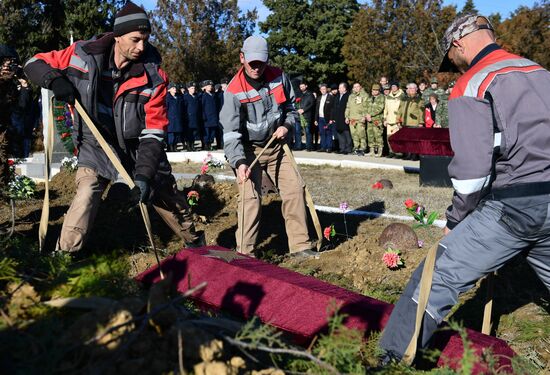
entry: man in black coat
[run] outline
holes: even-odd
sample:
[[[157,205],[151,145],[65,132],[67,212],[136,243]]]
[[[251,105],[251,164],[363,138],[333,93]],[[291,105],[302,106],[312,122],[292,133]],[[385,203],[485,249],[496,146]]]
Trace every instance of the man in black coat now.
[[[332,115],[332,109],[335,99],[329,91],[328,85],[324,84],[320,84],[320,94],[316,101],[315,122],[314,124],[317,128],[320,134],[321,142],[319,152],[332,152],[333,123],[331,123]]]
[[[331,122],[335,125],[335,129],[339,144],[339,153],[344,154],[349,154],[352,150],[352,141],[349,126],[345,121],[345,111],[349,95],[347,83],[343,82],[339,84],[337,97],[335,99],[332,114],[332,118]]]
[[[300,109],[298,109],[298,113],[305,119],[306,124],[305,128],[306,136],[306,147],[307,151],[313,151],[316,145],[313,144],[313,139],[315,124],[314,126],[315,106],[315,99],[312,93],[308,89],[307,83],[301,82],[299,87],[302,94],[300,105]]]

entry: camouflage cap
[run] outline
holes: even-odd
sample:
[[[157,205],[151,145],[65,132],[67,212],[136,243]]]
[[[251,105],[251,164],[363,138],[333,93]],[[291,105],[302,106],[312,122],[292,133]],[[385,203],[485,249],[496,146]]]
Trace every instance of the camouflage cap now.
[[[390,90],[391,88],[392,87],[388,84],[386,84],[382,86],[383,90]]]
[[[372,90],[380,90],[380,85],[378,84],[373,84],[372,86]]]
[[[437,84],[438,82],[437,76],[436,78],[435,76],[430,79],[430,83],[435,84],[433,83]]]
[[[484,29],[494,31],[493,27],[490,22],[486,17],[476,14],[466,14],[455,19],[451,25],[447,28],[442,41],[442,48],[445,53],[444,57],[439,69],[439,72],[456,72],[458,71],[454,65],[453,65],[448,57],[448,53],[452,45],[453,41],[462,39],[464,37],[476,31]],[[479,18],[485,19],[482,24],[477,23]]]

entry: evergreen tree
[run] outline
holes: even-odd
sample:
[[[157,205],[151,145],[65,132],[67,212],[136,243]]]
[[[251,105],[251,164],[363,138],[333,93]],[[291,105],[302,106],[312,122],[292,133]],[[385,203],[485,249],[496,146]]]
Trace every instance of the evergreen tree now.
[[[111,30],[116,7],[122,3],[120,0],[44,0],[40,1],[22,0],[1,0],[0,5],[0,42],[15,47],[22,59],[27,59],[38,52],[64,48],[68,46],[70,37],[69,31],[73,31],[75,40],[88,38],[96,34]]]
[[[535,3],[532,8],[522,6],[512,13],[511,17],[497,25],[493,25],[496,30],[497,42],[509,51],[530,59],[548,69],[550,68],[550,55],[548,52],[550,49],[550,30],[549,26],[550,12],[550,2],[544,0],[543,4]]]
[[[300,75],[308,82],[332,81],[336,82],[345,78],[347,70],[341,51],[346,30],[350,27],[354,16],[358,9],[358,4],[356,0],[344,0],[336,2],[329,0],[299,0],[295,1],[285,0],[264,0],[264,5],[272,12],[265,21],[260,23],[261,32],[268,34],[268,40],[271,59],[273,64],[282,68],[291,75]]]
[[[446,29],[455,17],[456,9],[451,6],[443,7],[440,0],[433,1],[425,0],[374,0],[371,5],[365,5],[357,14],[345,38],[343,53],[349,72],[349,76],[352,80],[356,80],[367,86],[374,82],[378,82],[379,76],[384,75],[401,80],[415,80],[421,77],[428,77],[438,70],[443,54],[441,47],[441,39]]]
[[[218,80],[223,77],[227,77],[235,72],[239,64],[239,53],[243,40],[253,32],[257,15],[255,10],[242,15],[235,0],[159,0],[153,13],[152,22],[153,30],[152,41],[159,50],[163,58],[163,66],[172,81],[187,82],[191,80],[206,79]]]
[[[458,15],[469,14],[476,14],[480,12],[476,9],[476,8],[473,0],[466,0],[466,1],[462,9],[458,14]]]
[[[309,52],[314,41],[314,33],[315,25],[311,17],[310,5],[308,0],[264,0],[264,4],[271,12],[264,22],[260,22],[259,26],[261,31],[268,34],[268,42],[271,60],[273,64],[282,68],[286,72],[290,74],[303,74],[307,80],[313,79],[311,57]]]
[[[342,49],[344,41],[345,31],[348,30],[359,7],[356,0],[341,0],[337,2],[330,0],[313,0],[311,4],[311,17],[313,21],[314,31],[315,38],[307,49],[312,60],[312,76],[318,83],[331,81],[336,82],[342,81],[346,78],[347,68],[342,55]]]

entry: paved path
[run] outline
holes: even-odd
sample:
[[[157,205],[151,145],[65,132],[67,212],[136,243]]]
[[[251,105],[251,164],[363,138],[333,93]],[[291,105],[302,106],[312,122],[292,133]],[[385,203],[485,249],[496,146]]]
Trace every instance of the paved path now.
[[[297,164],[308,165],[329,165],[335,167],[369,169],[374,168],[404,170],[408,172],[418,172],[419,168],[419,162],[397,159],[380,158],[354,155],[343,155],[335,153],[330,153],[299,151],[294,152]],[[31,158],[17,166],[20,173],[29,176],[38,182],[43,180],[43,164],[39,163],[33,163],[33,159],[43,160],[41,157]],[[185,152],[171,152],[167,153],[168,159],[171,163],[186,162],[190,161],[200,163],[207,157],[208,151]],[[224,152],[220,151],[212,151],[211,153],[216,159],[225,160]],[[60,166],[59,162],[52,164],[52,176],[59,172]]]
[[[372,168],[391,169],[405,169],[409,171],[418,171],[419,165],[419,161],[411,161],[399,159],[393,159],[351,155],[343,155],[334,153],[330,153],[299,151],[295,151],[294,154],[298,164],[311,165],[329,165],[337,167],[358,168],[363,168],[368,169]],[[197,151],[195,152],[173,152],[167,153],[169,161],[173,163],[190,161],[197,162],[202,162],[207,156],[207,151]],[[223,151],[212,151],[211,154],[216,158],[220,160],[225,160]]]

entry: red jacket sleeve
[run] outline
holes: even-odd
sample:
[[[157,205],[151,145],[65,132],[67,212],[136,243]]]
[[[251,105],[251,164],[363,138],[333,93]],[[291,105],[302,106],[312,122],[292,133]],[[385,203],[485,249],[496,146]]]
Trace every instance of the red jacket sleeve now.
[[[164,153],[164,139],[168,124],[166,105],[167,85],[168,79],[165,73],[159,68],[159,75],[164,79],[163,83],[156,87],[150,99],[144,106],[145,112],[145,129],[140,133],[135,172],[135,176],[139,175],[148,180],[152,179],[156,173],[161,159]]]
[[[77,44],[73,44],[65,49],[58,51],[53,51],[45,53],[39,53],[26,62],[24,69],[25,72],[30,81],[44,88],[48,88],[54,79],[63,75],[63,71],[69,67],[71,59],[74,53]]]

